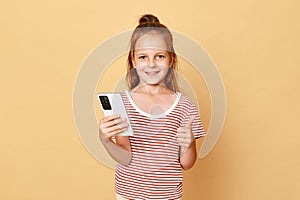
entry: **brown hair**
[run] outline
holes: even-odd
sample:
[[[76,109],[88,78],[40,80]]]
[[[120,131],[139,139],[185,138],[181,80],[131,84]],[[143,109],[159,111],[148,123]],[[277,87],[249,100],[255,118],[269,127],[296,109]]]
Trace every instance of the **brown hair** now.
[[[168,73],[165,78],[164,82],[167,88],[175,92],[179,91],[177,82],[175,74],[175,70],[177,70],[177,56],[174,50],[173,43],[173,38],[171,33],[165,25],[161,24],[156,16],[149,14],[147,14],[142,16],[139,20],[139,25],[135,29],[132,34],[130,42],[130,49],[127,60],[127,73],[126,77],[128,85],[130,90],[136,87],[139,83],[139,77],[134,67],[132,60],[134,56],[136,42],[141,36],[150,32],[154,32],[159,34],[163,38],[166,43],[167,47],[167,51],[170,57],[171,57],[172,65],[169,69]]]

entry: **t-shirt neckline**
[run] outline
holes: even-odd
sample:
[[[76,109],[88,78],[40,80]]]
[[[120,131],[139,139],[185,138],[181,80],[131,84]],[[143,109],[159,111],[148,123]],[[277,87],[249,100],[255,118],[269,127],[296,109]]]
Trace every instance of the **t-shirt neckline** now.
[[[175,100],[169,108],[163,113],[156,115],[148,113],[142,110],[136,105],[131,96],[128,90],[125,90],[125,93],[129,101],[135,109],[138,112],[142,115],[146,116],[147,117],[156,119],[158,118],[162,118],[166,116],[170,113],[171,113],[178,103],[180,98],[181,94],[180,92],[176,92],[176,98]]]

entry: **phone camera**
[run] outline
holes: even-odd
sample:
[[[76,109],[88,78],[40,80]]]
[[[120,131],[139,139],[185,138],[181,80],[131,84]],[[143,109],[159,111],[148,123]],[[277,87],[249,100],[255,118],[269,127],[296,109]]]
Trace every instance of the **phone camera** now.
[[[112,109],[108,98],[107,96],[99,96],[100,100],[101,103],[104,110],[111,110]]]

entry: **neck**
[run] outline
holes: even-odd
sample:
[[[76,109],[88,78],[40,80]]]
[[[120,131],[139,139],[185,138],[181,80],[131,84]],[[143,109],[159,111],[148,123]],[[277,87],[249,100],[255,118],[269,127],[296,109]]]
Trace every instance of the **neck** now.
[[[163,94],[169,93],[167,94],[173,93],[172,91],[165,87],[167,86],[163,85],[160,85],[162,84],[156,85],[143,85],[141,84],[139,85],[132,90],[134,92],[142,93],[150,95]]]

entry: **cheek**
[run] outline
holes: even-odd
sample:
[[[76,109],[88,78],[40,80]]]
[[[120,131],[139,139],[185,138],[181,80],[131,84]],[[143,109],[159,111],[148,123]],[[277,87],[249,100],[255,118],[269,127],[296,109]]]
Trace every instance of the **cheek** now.
[[[170,67],[164,66],[166,67],[160,68],[161,74],[162,76],[166,76],[168,72]]]
[[[135,67],[136,72],[139,74],[141,74],[143,72],[143,68],[141,67]]]

